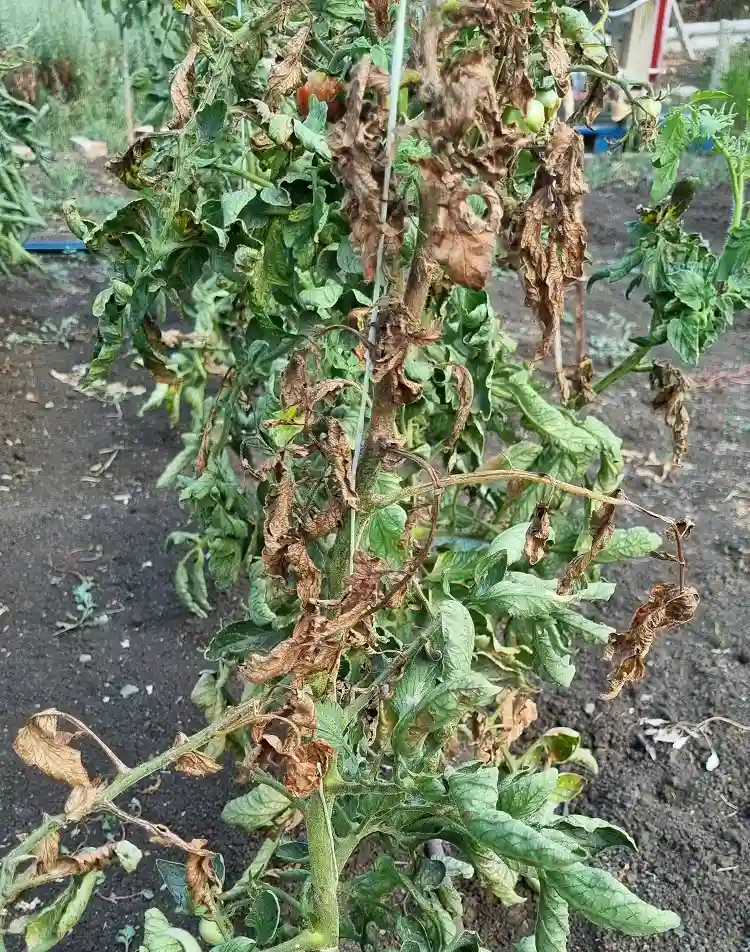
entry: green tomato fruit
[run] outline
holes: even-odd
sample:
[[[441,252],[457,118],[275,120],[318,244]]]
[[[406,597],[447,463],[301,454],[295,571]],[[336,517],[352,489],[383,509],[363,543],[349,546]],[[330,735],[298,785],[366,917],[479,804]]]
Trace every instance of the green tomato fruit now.
[[[221,944],[227,939],[216,922],[208,919],[201,919],[199,925],[199,933],[201,938],[211,947]]]
[[[506,125],[519,125],[522,119],[520,110],[514,107],[506,107],[502,115],[502,122]]]
[[[535,97],[544,106],[545,110],[556,111],[560,107],[561,100],[557,93],[554,89],[547,89],[536,92]]]
[[[637,106],[649,117],[655,120],[659,120],[661,113],[661,102],[649,96],[644,96],[637,99],[636,102]],[[636,118],[638,118],[637,111],[636,113]]]
[[[521,128],[526,132],[537,133],[542,129],[546,121],[545,108],[543,104],[537,99],[532,99],[529,103],[520,123]]]

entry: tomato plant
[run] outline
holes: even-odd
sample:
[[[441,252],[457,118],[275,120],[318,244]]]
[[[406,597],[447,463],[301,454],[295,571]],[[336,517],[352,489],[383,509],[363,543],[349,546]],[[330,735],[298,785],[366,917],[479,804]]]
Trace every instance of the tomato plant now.
[[[60,831],[94,813],[111,813],[186,857],[160,869],[179,910],[198,917],[201,940],[223,952],[328,950],[344,942],[410,951],[481,949],[479,936],[464,929],[460,881],[473,875],[504,906],[537,896],[536,930],[519,948],[561,952],[567,947],[570,910],[601,926],[644,937],[678,927],[679,918],[640,899],[595,863],[604,849],[633,849],[631,836],[603,820],[557,810],[578,794],[597,765],[575,731],[559,727],[518,748],[523,729],[535,720],[538,683],[571,684],[578,639],[618,656],[605,697],[646,675],[645,658],[658,633],[690,622],[699,600],[687,577],[688,522],[642,510],[623,495],[620,440],[602,421],[578,408],[640,364],[656,340],[698,337],[699,352],[745,298],[746,241],[741,201],[720,258],[679,224],[691,194],[676,178],[683,147],[723,115],[698,101],[665,122],[653,148],[657,193],[633,230],[638,246],[609,279],[631,272],[646,285],[654,317],[651,338],[601,381],[578,369],[569,401],[555,401],[516,351],[492,307],[486,287],[499,254],[517,273],[540,330],[539,357],[549,352],[559,329],[566,287],[582,278],[586,244],[582,139],[535,91],[565,92],[573,69],[591,74],[585,116],[592,118],[607,83],[620,82],[611,53],[582,12],[547,0],[389,4],[383,0],[315,0],[308,4],[260,2],[242,19],[233,4],[195,0],[179,7],[187,25],[184,56],[172,77],[169,129],[138,140],[111,168],[138,196],[99,225],[67,209],[70,227],[114,266],[114,277],[94,303],[100,331],[88,381],[101,379],[125,344],[156,381],[145,409],[165,405],[175,424],[187,417],[183,448],[159,482],[178,491],[191,522],[169,540],[182,550],[175,579],[181,600],[197,616],[211,612],[208,577],[220,588],[248,579],[247,610],[212,637],[192,700],[206,713],[207,727],[132,769],[84,724],[55,710],[34,715],[14,741],[20,758],[72,787],[65,808],[11,850],[0,866],[0,908],[37,885],[69,876],[72,882],[52,905],[14,925],[34,948],[50,948],[73,928],[108,864],[133,869],[139,856],[127,840],[78,853],[60,848]],[[240,879],[227,883],[225,863],[202,837],[187,839],[115,803],[133,785],[168,766],[199,781],[232,757],[247,788],[222,808],[225,822],[267,836]],[[654,552],[668,567],[622,633],[584,610],[613,594],[601,567]],[[684,455],[688,428],[682,377],[671,366],[653,365],[658,401]],[[154,907],[145,915],[145,952],[195,952],[197,940]],[[75,743],[84,735],[99,743],[112,762],[114,780],[93,781]],[[741,199],[746,144],[717,134]],[[647,527],[619,528],[615,517],[627,505],[663,524],[665,539]],[[362,844],[375,840],[380,848],[364,873],[345,869]],[[458,735],[470,753],[456,765],[449,754]]]

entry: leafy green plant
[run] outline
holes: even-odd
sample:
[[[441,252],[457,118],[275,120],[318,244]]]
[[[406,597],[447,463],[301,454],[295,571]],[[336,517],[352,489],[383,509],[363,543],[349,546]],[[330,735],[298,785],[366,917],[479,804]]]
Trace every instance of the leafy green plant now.
[[[114,264],[115,276],[95,301],[100,333],[88,383],[101,381],[126,343],[157,382],[144,410],[164,404],[176,423],[189,410],[183,450],[159,481],[178,488],[193,524],[170,538],[181,549],[176,588],[191,612],[210,612],[208,575],[219,588],[248,580],[246,616],[224,625],[205,648],[209,663],[191,695],[209,724],[145,763],[131,769],[84,724],[72,722],[107,753],[117,777],[94,783],[56,710],[34,715],[14,741],[20,758],[73,788],[65,807],[12,850],[0,866],[1,903],[66,874],[75,882],[50,908],[16,925],[33,948],[51,948],[80,916],[91,878],[119,859],[113,852],[61,854],[59,830],[93,813],[111,814],[187,857],[158,867],[179,914],[197,916],[202,942],[225,952],[329,950],[346,941],[376,948],[480,950],[480,938],[464,929],[460,881],[472,875],[506,906],[537,896],[537,931],[520,948],[559,952],[567,947],[569,910],[630,935],[648,936],[678,927],[679,918],[640,899],[594,863],[606,848],[634,848],[628,834],[604,821],[557,810],[576,796],[597,765],[572,729],[551,730],[519,752],[510,748],[534,718],[537,681],[571,684],[576,641],[589,641],[618,656],[607,698],[645,675],[645,658],[658,633],[691,621],[699,596],[687,583],[685,550],[692,525],[644,510],[622,495],[620,441],[604,423],[575,409],[593,390],[580,367],[573,402],[552,403],[493,313],[486,287],[501,239],[543,333],[540,357],[553,346],[568,286],[581,278],[585,254],[583,148],[577,132],[557,121],[554,102],[574,69],[590,72],[589,118],[617,64],[580,10],[528,0],[432,4],[318,0],[306,5],[255,3],[243,18],[234,5],[194,0],[184,8],[190,42],[171,82],[172,117],[165,132],[139,139],[111,167],[139,196],[98,225],[67,209],[71,229]],[[167,766],[196,778],[220,771],[226,754],[237,760],[245,791],[224,806],[222,819],[265,840],[241,878],[229,884],[223,859],[201,838],[186,839],[115,802],[131,786]],[[675,578],[657,583],[622,634],[588,615],[588,603],[606,601],[613,591],[600,567],[655,552]],[[143,950],[157,952],[203,947],[154,908],[146,914]],[[684,436],[684,392],[673,368],[660,367],[660,407]],[[690,321],[672,279],[655,290],[663,320]],[[665,524],[667,543],[645,526],[615,527],[615,515],[625,506]],[[365,846],[376,846],[365,873],[347,876],[346,863]],[[642,110],[642,139],[654,140],[655,116]],[[674,200],[656,225],[677,220],[682,207]],[[456,742],[469,748],[457,766],[451,762]],[[498,458],[485,453],[490,438],[503,444]],[[172,307],[184,323],[167,328]]]
[[[2,81],[7,74],[23,65],[28,55],[24,47],[16,46],[7,49],[0,53],[0,270],[6,274],[14,266],[32,264],[34,259],[23,249],[23,242],[30,229],[44,224],[22,174],[22,160],[16,150],[19,145],[40,153],[41,147],[35,136],[35,126],[39,117],[38,111],[31,106],[15,98],[6,88]]]

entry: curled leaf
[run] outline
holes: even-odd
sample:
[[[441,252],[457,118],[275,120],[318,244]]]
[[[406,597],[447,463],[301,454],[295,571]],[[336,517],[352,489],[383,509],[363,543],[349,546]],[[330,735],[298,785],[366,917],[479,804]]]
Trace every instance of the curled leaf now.
[[[222,769],[220,764],[210,757],[198,751],[190,751],[180,756],[173,765],[176,770],[189,776],[202,777],[218,772]],[[184,744],[188,739],[184,733],[178,732],[173,743],[174,746]]]
[[[559,595],[566,595],[572,592],[574,582],[581,578],[590,565],[607,545],[614,534],[614,517],[616,509],[615,504],[604,503],[593,517],[591,528],[592,542],[589,550],[575,557],[568,565],[564,575],[559,581],[555,591]],[[612,494],[616,498],[621,494],[619,489]]]
[[[650,376],[651,389],[657,391],[652,401],[651,405],[654,410],[663,412],[665,422],[672,429],[673,443],[673,463],[678,466],[687,454],[690,419],[685,400],[689,389],[689,382],[679,370],[668,363],[654,362]]]
[[[485,287],[494,257],[497,238],[502,225],[503,209],[496,192],[487,185],[481,183],[466,187],[456,187],[454,176],[446,174],[439,180],[434,176],[425,176],[426,188],[433,189],[429,199],[437,203],[436,222],[428,238],[427,253],[445,272],[454,283],[479,291]],[[485,210],[481,215],[474,211],[469,200],[471,196],[476,196],[484,202]]]
[[[57,730],[57,716],[44,712],[33,716],[19,732],[13,744],[14,751],[27,765],[34,766],[52,778],[63,781],[74,787],[87,787],[92,784],[82,764],[80,752],[69,745],[74,735]]]
[[[38,843],[34,851],[37,861],[37,873],[43,873],[48,872],[55,864],[59,856],[60,838],[59,830],[54,830]]]
[[[71,821],[77,821],[92,812],[98,798],[105,786],[104,782],[94,782],[93,784],[76,786],[71,791],[65,804],[64,811],[67,819]]]
[[[270,106],[276,106],[282,97],[294,91],[304,82],[305,74],[302,64],[302,58],[310,32],[309,22],[297,32],[282,51],[282,59],[272,67],[269,76],[267,88],[266,100]]]
[[[579,133],[568,125],[558,124],[548,146],[544,162],[537,172],[532,194],[523,207],[513,230],[511,249],[518,266],[528,305],[533,308],[543,328],[543,339],[536,358],[549,354],[564,308],[564,287],[582,277],[586,243],[586,233],[582,215],[582,197],[587,191],[583,174],[583,141]]]
[[[191,898],[195,904],[213,910],[216,904],[216,895],[220,890],[221,886],[214,868],[213,862],[216,854],[205,849],[206,841],[202,839],[193,839],[189,845],[195,848],[190,854],[185,867],[185,875],[187,887]]]
[[[545,553],[545,547],[549,539],[550,531],[550,524],[549,507],[541,502],[536,508],[526,533],[524,552],[530,564],[535,565],[542,559]]]
[[[173,115],[168,124],[170,129],[181,129],[191,117],[193,112],[191,100],[192,90],[195,74],[195,61],[200,47],[194,43],[190,45],[186,55],[175,72],[170,88],[170,96],[173,108]]]
[[[645,659],[657,635],[686,623],[693,618],[699,602],[699,595],[693,587],[681,589],[675,584],[657,583],[652,589],[648,601],[636,610],[627,631],[613,635],[605,652],[605,659],[611,659],[616,654],[627,651],[628,654],[608,677],[609,691],[599,696],[607,700],[617,697],[625,684],[643,679],[646,673]]]
[[[472,408],[474,396],[474,381],[469,371],[462,364],[451,363],[450,367],[455,380],[455,387],[458,398],[458,408],[455,415],[451,433],[446,442],[446,448],[452,448],[458,441],[465,427]]]

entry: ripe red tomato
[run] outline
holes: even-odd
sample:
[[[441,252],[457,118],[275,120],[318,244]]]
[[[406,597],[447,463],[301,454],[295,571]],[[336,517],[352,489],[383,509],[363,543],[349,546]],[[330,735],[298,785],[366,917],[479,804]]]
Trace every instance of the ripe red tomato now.
[[[339,97],[344,87],[336,78],[321,71],[314,71],[309,73],[305,84],[298,88],[296,96],[299,113],[304,117],[308,116],[310,96],[315,96],[318,101],[328,103],[328,117],[330,121],[335,121],[343,116],[344,106]]]

